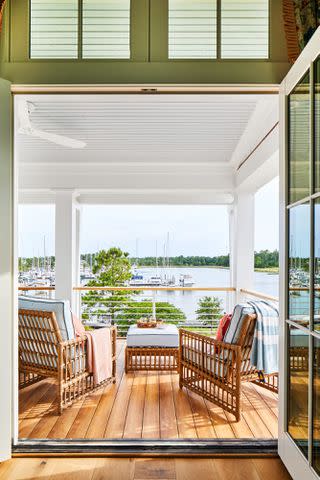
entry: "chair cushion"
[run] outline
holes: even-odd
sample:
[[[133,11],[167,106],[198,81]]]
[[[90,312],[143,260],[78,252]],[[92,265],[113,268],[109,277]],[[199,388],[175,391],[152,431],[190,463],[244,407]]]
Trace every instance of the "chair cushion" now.
[[[220,320],[216,335],[216,340],[219,341],[223,341],[227,330],[230,324],[231,318],[232,318],[232,314],[225,314]]]
[[[242,304],[237,304],[234,309],[230,323],[223,340],[225,343],[236,344],[239,338],[240,333],[242,328],[243,321],[246,315],[251,314],[255,314],[254,308],[250,305],[246,303]]]
[[[127,335],[127,347],[164,347],[171,348],[179,346],[179,333],[177,327],[174,325],[169,324],[162,328],[139,328],[134,325],[130,326]]]
[[[70,306],[70,302],[67,300],[45,299],[41,299],[37,297],[27,296],[19,296],[19,300],[18,305],[19,309],[54,312],[56,317],[57,322],[60,329],[61,335],[63,341],[70,340],[75,338],[75,334],[72,320],[72,316]]]
[[[209,374],[209,375],[214,373],[217,377],[224,378],[227,374],[229,365],[228,362],[215,353],[213,349],[208,352],[203,352],[201,347],[197,348],[195,344],[191,348],[185,347],[183,351],[183,358],[197,367]]]

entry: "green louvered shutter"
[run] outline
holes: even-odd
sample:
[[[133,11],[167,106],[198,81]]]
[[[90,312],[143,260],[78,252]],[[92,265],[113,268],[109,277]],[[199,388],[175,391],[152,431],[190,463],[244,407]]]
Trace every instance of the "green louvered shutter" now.
[[[83,22],[82,45],[82,54],[83,58],[126,59],[130,59],[130,0],[83,0]]]
[[[217,47],[216,36],[216,24],[217,20],[216,7],[216,0],[169,0],[168,23],[169,30],[168,47],[168,55],[169,59],[212,59],[216,58]]]
[[[225,59],[267,59],[269,55],[269,0],[221,0],[221,57]]]
[[[31,6],[30,57],[35,59],[40,58],[60,58],[73,59],[78,57],[78,0],[31,0]]]

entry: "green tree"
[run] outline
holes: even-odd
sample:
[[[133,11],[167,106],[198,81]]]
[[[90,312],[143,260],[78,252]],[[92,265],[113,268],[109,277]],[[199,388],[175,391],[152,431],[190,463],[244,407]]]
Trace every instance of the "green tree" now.
[[[199,321],[204,325],[212,325],[212,322],[217,319],[222,315],[222,311],[221,300],[217,297],[206,296],[199,299],[198,303],[198,307],[196,311],[197,319]]]
[[[129,325],[134,323],[142,317],[147,317],[152,315],[152,302],[143,300],[139,301],[133,298],[141,292],[128,290],[102,291],[96,291],[89,291],[83,297],[82,302],[84,309],[81,316],[85,320],[95,316],[99,319],[103,318],[108,321],[112,321],[119,326],[118,333],[121,336],[125,336]],[[88,283],[88,286],[101,287],[107,286],[112,287],[123,286],[131,279],[131,263],[128,258],[128,254],[118,248],[114,247],[107,250],[101,250],[94,256],[93,273],[97,275],[96,279]],[[162,318],[169,323],[177,323],[186,319],[184,313],[178,308],[168,302],[157,302],[156,307],[157,317]]]
[[[100,286],[121,286],[131,278],[131,263],[129,259],[129,254],[116,247],[113,247],[108,250],[101,250],[95,255],[93,267],[92,269],[94,274],[98,274],[97,280],[91,281],[89,285]]]
[[[127,281],[131,279],[131,264],[128,258],[128,253],[122,251],[120,248],[113,247],[108,250],[101,250],[94,256],[93,273],[97,274],[97,278],[89,282],[87,286],[102,287],[117,287],[124,286]],[[126,290],[116,291],[90,291],[83,296],[82,303],[85,307],[81,318],[87,319],[91,316],[103,317],[107,320],[114,321],[117,313],[121,311],[129,300],[133,292]]]

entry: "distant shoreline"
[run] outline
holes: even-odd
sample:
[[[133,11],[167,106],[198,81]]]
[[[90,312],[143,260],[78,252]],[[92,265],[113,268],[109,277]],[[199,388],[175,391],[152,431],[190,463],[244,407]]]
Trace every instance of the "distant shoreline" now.
[[[160,266],[157,267],[161,269],[164,268],[182,268],[180,269],[189,268],[201,268],[220,269],[228,270],[231,268],[230,267],[211,265],[171,265],[168,267],[164,267],[160,265]],[[275,275],[279,273],[279,269],[276,267],[267,267],[265,268],[255,268],[254,271],[257,272],[273,274]],[[137,268],[156,268],[156,265],[138,265]]]

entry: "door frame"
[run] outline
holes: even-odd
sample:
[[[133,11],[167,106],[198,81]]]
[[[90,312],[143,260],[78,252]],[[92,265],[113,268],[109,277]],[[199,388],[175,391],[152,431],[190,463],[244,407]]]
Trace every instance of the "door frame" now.
[[[280,333],[279,337],[280,345],[279,372],[279,414],[278,437],[278,449],[280,457],[291,475],[294,479],[315,480],[319,478],[311,466],[311,459],[309,453],[309,459],[305,458],[287,431],[287,404],[288,382],[288,366],[287,357],[288,337],[286,325],[288,298],[287,291],[288,279],[287,275],[288,269],[288,223],[287,219],[288,187],[288,96],[307,71],[313,72],[313,65],[320,54],[320,26],[281,84],[279,93],[280,143],[279,141],[280,164],[280,222],[279,269],[280,275],[279,279],[280,313]],[[309,440],[312,415],[310,403],[309,408]],[[309,388],[309,404],[310,402],[310,386]]]
[[[10,457],[11,453],[11,438],[14,427],[12,421],[15,416],[13,408],[17,405],[13,400],[15,389],[15,373],[18,367],[14,360],[13,347],[18,344],[14,339],[15,288],[15,269],[14,224],[14,171],[12,151],[13,145],[12,140],[12,97],[10,89],[11,85],[9,81],[0,78],[0,143],[1,147],[0,162],[0,219],[1,223],[0,232],[0,294],[1,316],[0,354],[0,379],[1,391],[0,400],[1,422],[0,449],[0,462]]]
[[[217,454],[228,455],[266,455],[277,456],[277,440],[273,439],[267,440],[226,439],[200,440],[195,439],[181,440],[157,440],[153,441],[139,440],[126,441],[100,440],[69,441],[44,439],[36,440],[20,440],[18,434],[18,347],[18,325],[16,284],[13,291],[13,303],[14,307],[13,322],[13,347],[14,369],[12,373],[14,378],[12,408],[12,454],[30,455],[51,453],[58,454],[76,453],[83,454],[108,454],[117,455],[141,453],[143,455],[195,455],[200,456]],[[246,95],[274,95],[279,93],[279,85],[235,84],[224,85],[214,84],[199,85],[187,84],[133,84],[123,85],[119,84],[111,85],[25,85],[11,84],[11,91],[13,100],[21,94],[79,94],[144,94],[148,95],[175,94],[188,95],[192,94],[229,95],[239,94]],[[18,184],[16,178],[18,172],[14,172],[13,179],[14,200],[13,207],[17,218],[18,198]],[[17,249],[16,245],[17,233],[17,227],[13,226],[13,247],[15,263],[13,276],[17,277]],[[13,165],[17,163],[14,153]],[[17,120],[13,118],[13,123]]]

